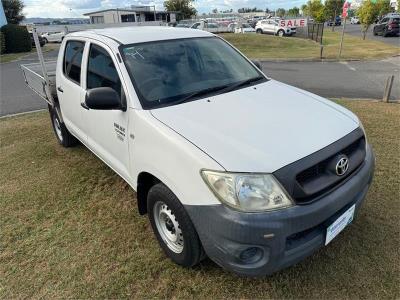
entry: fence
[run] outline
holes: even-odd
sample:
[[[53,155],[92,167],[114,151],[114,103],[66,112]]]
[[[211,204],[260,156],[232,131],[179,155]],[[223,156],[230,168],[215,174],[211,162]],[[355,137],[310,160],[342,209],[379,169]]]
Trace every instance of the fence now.
[[[309,23],[308,26],[308,38],[322,44],[323,35],[324,31],[324,24],[322,23]]]

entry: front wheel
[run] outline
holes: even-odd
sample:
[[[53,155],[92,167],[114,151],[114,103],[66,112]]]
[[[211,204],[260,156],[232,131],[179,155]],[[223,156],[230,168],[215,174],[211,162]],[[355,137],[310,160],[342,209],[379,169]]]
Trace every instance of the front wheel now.
[[[256,30],[257,35],[258,34],[262,34],[263,33],[262,28],[261,30],[260,28]]]
[[[161,247],[167,256],[177,264],[187,267],[192,267],[200,262],[204,254],[198,235],[190,219],[183,206],[175,195],[164,184],[160,183],[153,186],[149,191],[147,200],[148,214],[152,228]]]
[[[70,147],[75,146],[78,142],[76,138],[69,132],[65,125],[61,120],[56,109],[49,106],[49,111],[51,119],[53,129],[57,139],[60,144],[65,147]]]

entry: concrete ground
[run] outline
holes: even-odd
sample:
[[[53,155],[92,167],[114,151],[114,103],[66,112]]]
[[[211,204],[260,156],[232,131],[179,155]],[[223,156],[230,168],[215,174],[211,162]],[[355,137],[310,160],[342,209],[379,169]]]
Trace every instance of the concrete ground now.
[[[324,97],[368,98],[375,99],[381,99],[383,94],[384,85],[386,80],[389,75],[396,75],[392,93],[392,99],[400,99],[400,81],[399,77],[400,65],[400,57],[379,61],[339,62],[263,62],[264,72],[272,78],[309,91]],[[0,65],[0,116],[36,110],[46,108],[46,103],[26,86],[20,68],[20,64],[24,64],[36,62],[37,58],[35,52],[22,60],[9,63],[4,63]],[[59,51],[52,51],[45,53],[46,60],[55,60]]]

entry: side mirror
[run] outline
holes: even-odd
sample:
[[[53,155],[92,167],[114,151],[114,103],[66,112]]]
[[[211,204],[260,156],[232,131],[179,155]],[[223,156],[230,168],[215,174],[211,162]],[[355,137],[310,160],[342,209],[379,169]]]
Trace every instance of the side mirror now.
[[[87,91],[85,102],[87,109],[104,110],[123,110],[121,103],[120,98],[117,92],[113,89],[109,87],[101,87],[97,88],[94,88]]]
[[[262,70],[262,66],[260,62],[261,61],[256,60],[252,60],[252,62],[261,72]]]

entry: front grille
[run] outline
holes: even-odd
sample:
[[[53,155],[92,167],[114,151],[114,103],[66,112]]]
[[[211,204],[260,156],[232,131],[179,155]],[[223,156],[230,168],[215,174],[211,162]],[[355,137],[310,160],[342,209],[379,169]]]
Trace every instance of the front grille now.
[[[316,200],[322,195],[330,191],[335,188],[357,171],[360,167],[365,159],[366,140],[361,129],[357,129],[340,140],[313,154],[307,157],[289,165],[273,173],[292,197],[298,204],[305,204]],[[337,176],[335,168],[339,158],[345,154],[349,160],[349,168],[345,175],[341,176]]]
[[[352,166],[347,173],[347,176],[343,176],[340,178],[344,179],[345,178],[361,164],[365,157],[360,156],[359,158],[354,155],[357,151],[365,149],[365,141],[364,136],[347,147],[339,151],[334,155],[299,173],[296,177],[297,182],[302,186],[303,186],[321,176],[324,176],[324,174],[333,173],[333,170],[330,170],[329,168],[331,164],[335,164],[335,160],[339,155],[344,154],[349,158],[353,158],[352,162]]]

